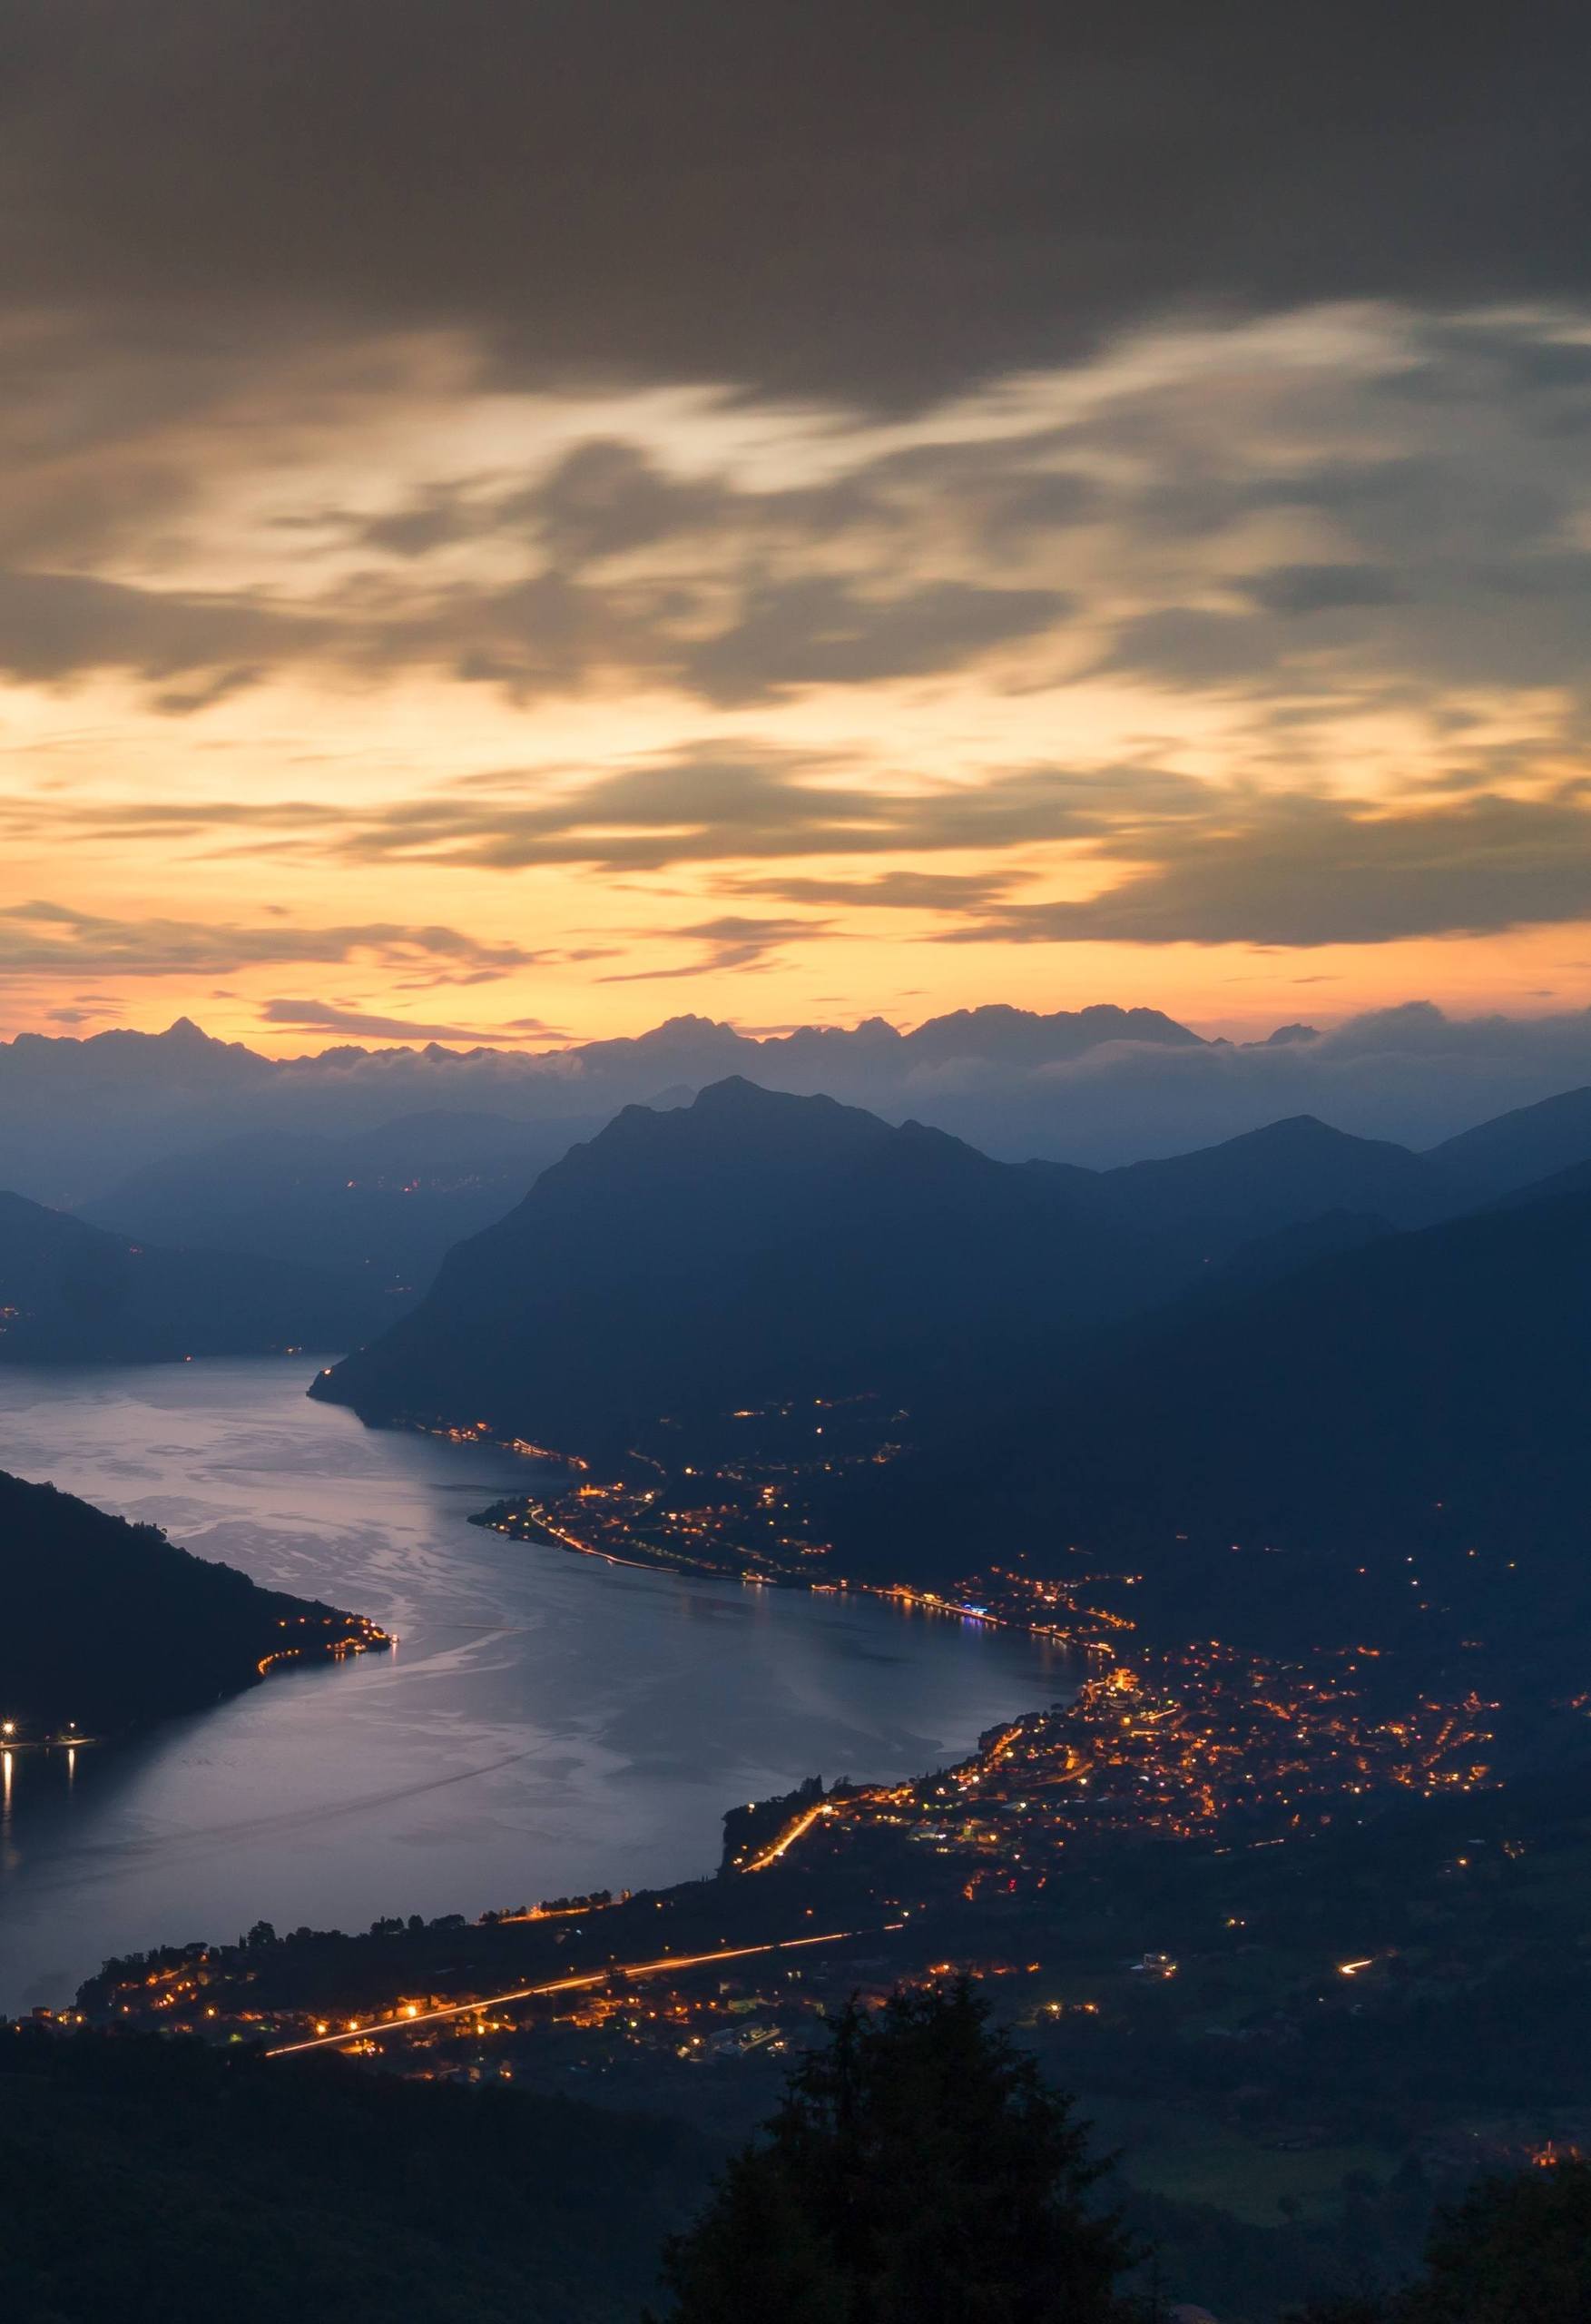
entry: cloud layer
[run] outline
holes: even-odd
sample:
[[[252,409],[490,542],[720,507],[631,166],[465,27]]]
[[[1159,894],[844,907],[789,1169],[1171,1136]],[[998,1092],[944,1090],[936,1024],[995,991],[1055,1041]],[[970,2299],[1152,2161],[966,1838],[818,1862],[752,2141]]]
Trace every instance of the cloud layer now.
[[[36,901],[0,908],[0,976],[43,972],[69,978],[210,976],[290,963],[343,963],[363,957],[392,971],[439,970],[451,980],[473,981],[480,976],[499,977],[535,961],[536,953],[511,944],[485,943],[451,928],[376,923],[359,926],[306,928],[280,920],[246,926],[195,920],[111,920],[58,902]]]
[[[608,0],[561,12],[479,0],[281,0],[264,15],[246,0],[149,0],[133,16],[115,0],[13,0],[4,172],[12,300],[76,294],[134,330],[140,311],[221,322],[246,302],[307,334],[331,315],[479,332],[502,379],[626,371],[831,395],[908,397],[1056,359],[1154,308],[1190,300],[1278,306],[1353,294],[1492,298],[1584,290],[1587,160],[1578,99],[1588,60],[1584,15],[1550,0],[1522,27],[1484,10],[1452,11],[1440,27],[1357,0],[1279,11],[1256,0],[1046,12],[1008,5],[859,11],[833,0],[772,0],[751,14],[719,0]]]
[[[0,267],[0,966],[10,1023],[101,1022],[130,989],[152,1016],[218,976],[227,1029],[474,1029],[435,985],[490,984],[486,1022],[624,1026],[648,982],[754,980],[757,1014],[786,1019],[1002,995],[1160,1000],[1216,1022],[1237,979],[1328,977],[1338,1010],[1412,990],[1534,1005],[1586,990],[1591,713],[1591,159],[1579,98],[1591,25],[1553,0],[1532,24],[1345,5],[878,10],[604,0],[575,9],[441,0],[15,0],[6,21]]]

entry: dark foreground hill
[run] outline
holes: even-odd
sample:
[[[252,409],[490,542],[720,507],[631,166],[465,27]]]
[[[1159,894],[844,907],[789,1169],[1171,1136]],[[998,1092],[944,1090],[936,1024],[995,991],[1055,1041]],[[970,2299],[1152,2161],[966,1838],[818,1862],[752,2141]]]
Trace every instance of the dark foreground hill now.
[[[292,1348],[340,1348],[366,1336],[390,1307],[369,1279],[354,1269],[317,1268],[285,1258],[144,1245],[9,1193],[0,1193],[0,1362],[149,1362],[211,1354],[251,1354]]]
[[[315,1393],[374,1420],[475,1421],[585,1454],[618,1447],[663,1414],[684,1420],[770,1399],[871,1393],[910,1399],[930,1382],[942,1390],[987,1366],[1008,1374],[1031,1341],[1067,1340],[1149,1300],[1186,1265],[1139,1230],[1095,1215],[1076,1190],[1091,1175],[1001,1165],[939,1132],[887,1123],[824,1098],[791,1098],[731,1078],[674,1112],[632,1108],[543,1175],[525,1200],[497,1226],[453,1250],[422,1305],[316,1384]]]
[[[0,1472],[0,1716],[14,1722],[24,1743],[63,1732],[70,1720],[84,1735],[101,1735],[161,1716],[198,1708],[256,1682],[268,1657],[313,1658],[388,1643],[363,1618],[254,1585],[241,1571],[182,1551],[153,1526],[130,1524],[73,1496]]]
[[[571,2100],[390,2081],[335,2059],[280,2064],[155,2036],[65,2035],[0,2028],[0,2280],[6,2313],[23,2324],[632,2324],[654,2286],[659,2246],[701,2197],[714,2159],[705,2142],[679,2124],[606,2113]]]

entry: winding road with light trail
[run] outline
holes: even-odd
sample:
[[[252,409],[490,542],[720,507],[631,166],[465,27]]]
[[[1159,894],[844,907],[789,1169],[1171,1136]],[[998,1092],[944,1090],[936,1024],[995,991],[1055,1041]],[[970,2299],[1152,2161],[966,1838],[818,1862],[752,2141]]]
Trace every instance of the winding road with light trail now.
[[[614,1965],[592,1972],[461,2003],[370,2022],[345,2021],[344,2030],[272,2047],[264,2053],[270,2059],[329,2048],[342,2048],[417,2030],[447,2019],[479,2014],[516,2003],[594,1987],[614,1979],[637,1980],[647,1976],[891,1933],[907,1925],[902,1920],[872,1929],[826,1933],[720,1950],[690,1956],[668,1955],[639,1964]]]

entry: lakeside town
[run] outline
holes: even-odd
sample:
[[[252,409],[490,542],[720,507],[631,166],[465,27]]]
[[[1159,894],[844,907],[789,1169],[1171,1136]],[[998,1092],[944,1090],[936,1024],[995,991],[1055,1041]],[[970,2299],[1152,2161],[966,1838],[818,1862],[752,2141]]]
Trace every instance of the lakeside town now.
[[[633,1446],[597,1472],[585,1458],[492,1435],[489,1423],[427,1429],[456,1443],[492,1443],[534,1462],[541,1471],[535,1489],[496,1502],[471,1520],[507,1537],[625,1565],[819,1591],[850,1591],[887,1600],[899,1610],[1019,1630],[1077,1650],[1104,1645],[1134,1625],[1109,1599],[1133,1584],[1133,1577],[1043,1574],[997,1565],[945,1590],[903,1581],[879,1582],[844,1573],[826,1532],[821,1496],[835,1480],[889,1466],[909,1449],[910,1413],[869,1393],[743,1407],[692,1424],[688,1458],[670,1441],[680,1423],[665,1419],[653,1424],[657,1452]]]
[[[1230,2191],[1233,2156],[1254,2150],[1306,2191],[1354,2169],[1386,2177],[1400,2159],[1510,2153],[1580,2135],[1571,2106],[1550,2096],[1523,2113],[1483,2094],[1459,2104],[1395,2086],[1389,2071],[1409,2030],[1490,1980],[1538,1974],[1543,1895],[1591,1859],[1586,1834],[1543,1842],[1527,1800],[1511,1797],[1497,1705],[1474,1692],[1390,1711],[1381,1659],[1348,1649],[1287,1664],[1211,1647],[1095,1657],[1075,1699],[1007,1722],[962,1761],[904,1784],[823,1786],[730,1812],[718,1874],[656,1893],[604,1892],[465,1915],[379,1919],[365,1935],[259,1926],[233,1945],[194,1942],[105,1965],[65,2017],[262,2044],[284,2073],[306,2052],[345,2051],[400,2077],[584,2090],[738,2132],[769,2104],[785,2060],[844,1999],[971,1974],[1072,2080],[1127,2122],[1151,2061],[1168,2155],[1179,2119],[1222,2123],[1206,2191]],[[1348,2132],[1370,2075],[1380,2143]],[[1355,2080],[1341,2060],[1375,2031]]]

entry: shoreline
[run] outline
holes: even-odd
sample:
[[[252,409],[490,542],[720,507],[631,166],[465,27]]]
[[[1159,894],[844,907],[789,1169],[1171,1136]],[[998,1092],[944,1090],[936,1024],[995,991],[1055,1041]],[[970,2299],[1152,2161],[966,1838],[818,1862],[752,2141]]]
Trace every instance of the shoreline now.
[[[552,1522],[544,1505],[526,1496],[498,1501],[468,1516],[467,1522],[516,1540],[594,1560],[614,1567],[690,1579],[718,1580],[752,1587],[793,1590],[811,1594],[872,1598],[907,1612],[923,1613],[977,1628],[1001,1629],[1037,1639],[1078,1655],[1113,1658],[1115,1651],[1102,1637],[960,1600],[908,1582],[874,1583],[845,1577],[819,1579],[784,1569],[761,1571],[716,1563],[632,1542],[643,1554],[629,1556],[582,1539]]]

